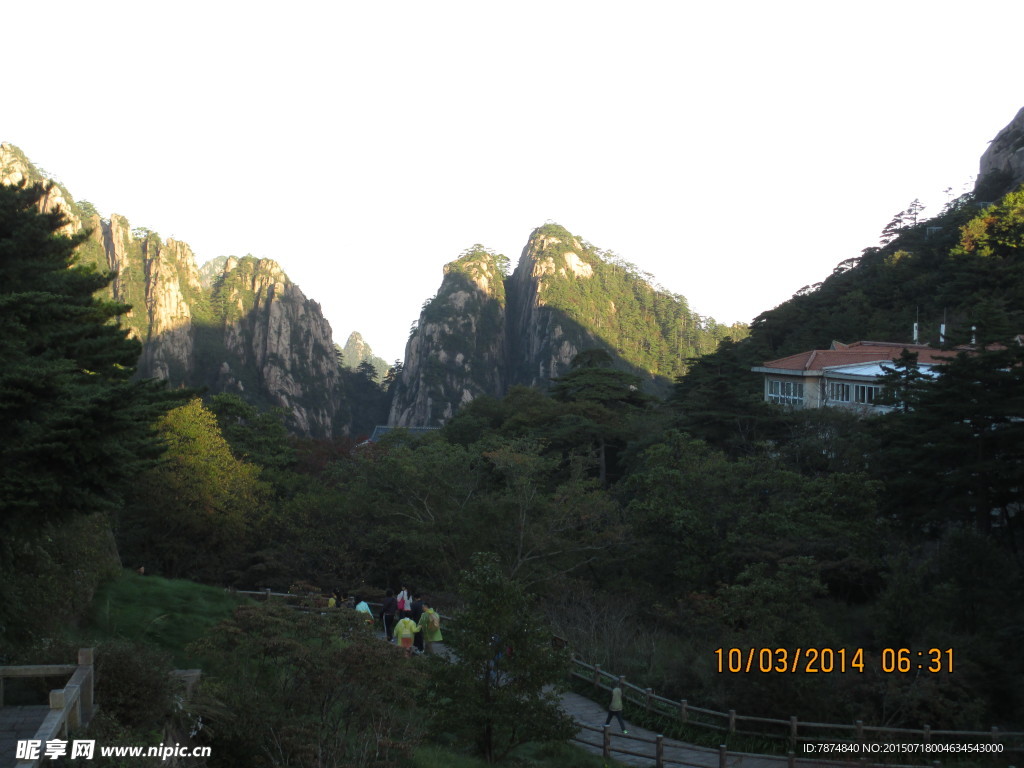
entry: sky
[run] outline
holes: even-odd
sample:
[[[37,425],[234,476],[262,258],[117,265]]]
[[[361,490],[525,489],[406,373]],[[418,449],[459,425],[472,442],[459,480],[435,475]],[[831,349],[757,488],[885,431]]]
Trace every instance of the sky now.
[[[478,242],[517,261],[533,229],[550,221],[652,273],[663,287],[686,297],[692,310],[723,323],[748,322],[873,244],[892,216],[918,197],[935,216],[949,197],[970,188],[987,145],[1024,105],[1019,69],[1019,37],[1024,11],[1020,0],[965,3],[903,2],[632,1],[314,2],[266,3],[211,0],[164,3],[55,0],[47,3],[8,3],[0,14],[7,65],[0,98],[0,141],[12,142],[80,199],[192,247],[199,263],[227,254],[273,258],[323,310],[340,345],[354,329],[386,360],[402,359],[410,326],[441,283],[443,265]]]

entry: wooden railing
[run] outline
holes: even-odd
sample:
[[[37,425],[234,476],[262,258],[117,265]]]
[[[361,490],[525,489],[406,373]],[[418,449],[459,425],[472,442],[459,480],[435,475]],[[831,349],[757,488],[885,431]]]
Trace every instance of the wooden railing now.
[[[651,739],[634,734],[612,733],[609,726],[598,727],[579,723],[580,730],[601,733],[600,749],[603,758],[611,759],[619,755],[631,756],[653,761],[654,768],[708,768],[715,759],[718,768],[741,765],[746,758],[761,760],[775,760],[781,768],[869,768],[923,768],[923,766],[888,762],[884,763],[869,762],[867,758],[844,760],[813,758],[800,758],[792,751],[783,756],[746,753],[728,750],[724,744],[714,748],[699,747],[687,744],[669,742],[661,733]],[[704,753],[697,763],[665,756],[665,750],[675,748]],[[639,751],[621,746],[613,746],[612,735],[616,740],[649,745],[653,745],[653,754],[649,751]],[[571,740],[592,748],[596,746],[592,741],[576,736]],[[929,768],[941,768],[942,762],[937,760],[928,763]]]
[[[4,680],[10,678],[32,678],[70,675],[69,681],[63,688],[51,690],[49,697],[49,712],[33,738],[43,743],[56,738],[67,738],[68,734],[88,724],[95,710],[94,693],[94,648],[79,649],[77,665],[33,665],[0,667],[0,707],[3,703]],[[16,762],[15,768],[37,768],[39,760],[23,761]]]
[[[648,712],[676,721],[681,725],[707,729],[722,733],[774,739],[785,742],[789,751],[799,753],[801,743],[820,742],[840,743],[913,742],[926,744],[946,742],[961,742],[1003,744],[1005,756],[1024,751],[1024,731],[1002,731],[996,726],[987,731],[972,731],[932,729],[926,725],[919,729],[869,726],[858,720],[852,724],[823,723],[799,720],[795,715],[786,720],[781,719],[739,715],[734,709],[724,712],[693,706],[685,700],[677,701],[657,695],[649,688],[641,688],[626,681],[624,677],[604,671],[599,665],[591,665],[574,656],[572,676],[590,682],[597,690],[610,691],[612,682],[618,682],[622,688],[624,698]]]

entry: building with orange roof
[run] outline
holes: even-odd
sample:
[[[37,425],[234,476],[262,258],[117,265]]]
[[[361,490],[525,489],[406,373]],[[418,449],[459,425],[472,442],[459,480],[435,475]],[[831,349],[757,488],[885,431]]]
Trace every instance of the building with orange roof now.
[[[892,363],[906,350],[917,354],[920,371],[929,376],[934,368],[946,362],[956,353],[919,344],[866,341],[845,344],[835,341],[828,350],[813,350],[766,362],[751,371],[764,374],[764,399],[768,402],[800,408],[841,407],[868,412],[882,412],[892,408],[876,403],[882,388],[879,382],[881,376],[892,369]]]

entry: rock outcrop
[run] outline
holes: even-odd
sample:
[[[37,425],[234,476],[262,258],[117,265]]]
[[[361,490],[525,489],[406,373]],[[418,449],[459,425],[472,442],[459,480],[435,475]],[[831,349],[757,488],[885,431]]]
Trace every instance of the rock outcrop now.
[[[567,373],[574,356],[588,348],[606,349],[618,367],[640,376],[653,391],[664,393],[673,376],[682,373],[686,357],[693,354],[704,320],[690,313],[684,299],[656,288],[632,267],[609,258],[557,225],[549,224],[534,230],[512,275],[504,278],[499,265],[505,260],[478,247],[447,266],[440,290],[426,305],[408,343],[402,375],[394,392],[389,423],[393,426],[440,426],[463,405],[482,394],[501,397],[515,384],[547,389],[552,380]]]
[[[342,359],[344,367],[350,370],[357,370],[362,363],[369,363],[374,371],[374,380],[378,382],[383,381],[390,367],[387,361],[374,354],[372,349],[359,332],[352,331],[342,349]]]
[[[1022,108],[1008,125],[998,133],[982,156],[975,191],[977,196],[985,200],[995,200],[1024,182],[1024,108]]]
[[[505,327],[505,284],[498,256],[481,248],[474,248],[445,266],[442,284],[436,295],[424,305],[420,318],[408,341],[404,366],[396,385],[389,421],[392,426],[435,426],[450,419],[459,406],[483,394],[498,396],[504,395],[507,384],[506,366],[507,354]]]
[[[338,419],[344,402],[330,327],[316,302],[309,300],[273,260],[248,257],[227,259],[221,276],[214,282],[211,298],[213,309],[212,323],[198,337],[209,339],[209,348],[220,352],[197,372],[203,378],[202,383],[215,391],[235,392],[252,401],[283,408],[290,414],[296,430],[307,435],[329,437],[344,434],[347,426]]]
[[[78,205],[64,187],[54,183],[43,205],[46,211],[60,211],[67,219],[66,234],[89,233],[79,252],[79,259],[114,274],[108,297],[132,307],[120,322],[144,345],[138,368],[139,376],[164,379],[172,386],[206,388],[213,392],[235,392],[256,405],[284,408],[293,430],[308,436],[329,437],[345,434],[347,427],[341,382],[330,328],[317,303],[308,299],[275,262],[251,257],[221,259],[201,271],[188,244],[172,239],[165,241],[145,228],[132,229],[125,218],[116,214],[104,221],[88,206]],[[0,143],[0,184],[46,181],[17,147]]]
[[[559,294],[579,292],[582,284],[594,277],[594,256],[585,249],[578,239],[570,235],[538,229],[533,233],[510,280],[510,344],[516,372],[516,383],[546,388],[550,381],[567,371],[572,360],[581,349],[601,345],[597,337],[587,332],[567,315]]]

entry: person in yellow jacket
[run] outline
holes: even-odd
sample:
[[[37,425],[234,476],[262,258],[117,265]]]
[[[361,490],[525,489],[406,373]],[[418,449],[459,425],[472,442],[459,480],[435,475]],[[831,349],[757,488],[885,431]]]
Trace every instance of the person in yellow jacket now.
[[[434,644],[443,642],[443,638],[440,630],[440,615],[428,605],[429,598],[422,598],[423,610],[418,623],[418,627],[423,633],[424,645],[424,649],[427,654],[436,653]]]
[[[414,634],[420,632],[420,627],[408,617],[403,617],[395,625],[393,635],[398,641],[405,652],[406,656],[411,656]]]

